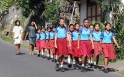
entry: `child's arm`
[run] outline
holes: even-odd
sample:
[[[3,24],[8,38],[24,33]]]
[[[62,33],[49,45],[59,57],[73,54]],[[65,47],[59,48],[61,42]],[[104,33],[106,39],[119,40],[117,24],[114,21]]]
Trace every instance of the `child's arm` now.
[[[71,34],[67,33],[67,39],[69,43],[69,46],[71,46],[71,40],[69,35]]]
[[[25,41],[29,33],[28,31],[25,36]]]
[[[37,28],[38,30],[38,28],[35,22],[34,22],[36,30]]]
[[[56,44],[57,38],[57,34],[55,34],[54,44],[55,42],[54,46],[55,44],[55,48],[57,48],[57,42]]]
[[[90,40],[92,44],[92,49],[94,49],[94,42],[93,44],[92,34],[90,34]]]
[[[77,48],[79,49],[80,45],[80,33],[78,36],[78,44]]]
[[[117,42],[114,36],[113,39],[114,44],[115,43],[118,48],[120,48],[120,47]]]

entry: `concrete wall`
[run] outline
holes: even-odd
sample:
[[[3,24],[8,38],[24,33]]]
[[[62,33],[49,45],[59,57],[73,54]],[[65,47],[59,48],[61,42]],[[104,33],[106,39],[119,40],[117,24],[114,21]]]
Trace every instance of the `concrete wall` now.
[[[83,21],[87,16],[87,0],[81,0],[80,13],[80,25],[83,25]]]

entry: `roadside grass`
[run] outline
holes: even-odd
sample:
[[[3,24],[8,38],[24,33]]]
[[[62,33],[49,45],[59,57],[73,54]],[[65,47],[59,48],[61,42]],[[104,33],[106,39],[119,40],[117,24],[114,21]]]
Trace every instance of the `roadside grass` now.
[[[6,35],[2,35],[2,31],[0,31],[0,38],[3,40],[12,44],[14,43],[14,41],[11,35],[5,36]],[[21,47],[25,48],[29,48],[27,45],[21,44]]]
[[[118,73],[120,73],[120,74],[124,75],[124,71],[122,71]]]

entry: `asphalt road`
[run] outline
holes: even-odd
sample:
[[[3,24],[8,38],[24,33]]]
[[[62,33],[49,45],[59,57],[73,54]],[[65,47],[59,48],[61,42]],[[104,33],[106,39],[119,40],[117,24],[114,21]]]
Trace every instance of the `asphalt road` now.
[[[111,72],[113,73],[104,74],[102,71],[89,71],[85,73],[80,72],[80,70],[73,70],[75,71],[68,70],[67,66],[65,65],[64,67],[66,71],[67,72],[56,72],[55,69],[55,63],[52,63],[52,62],[45,59],[39,58],[35,55],[36,56],[29,56],[28,51],[30,50],[22,48],[21,49],[21,53],[22,51],[23,55],[15,55],[15,52],[14,45],[7,43],[1,40],[0,41],[0,77],[124,77],[124,76],[123,76],[119,74]]]

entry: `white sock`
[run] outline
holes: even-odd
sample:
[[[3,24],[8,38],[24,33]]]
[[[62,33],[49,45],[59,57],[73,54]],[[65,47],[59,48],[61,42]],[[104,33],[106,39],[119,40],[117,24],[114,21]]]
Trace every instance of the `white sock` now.
[[[92,59],[91,62],[90,60],[91,64],[93,63]]]
[[[49,57],[49,54],[47,54],[47,57]]]
[[[75,64],[75,60],[73,58],[73,64]]]
[[[41,54],[44,55],[44,54],[43,50]]]
[[[51,58],[53,58],[53,55],[51,55]]]
[[[82,64],[82,67],[84,67],[84,64]]]
[[[94,65],[96,65],[96,62],[94,62]]]
[[[89,58],[88,61],[89,65],[91,62]]]
[[[80,58],[79,61],[82,61]]]
[[[68,63],[70,64],[71,63],[71,59],[69,57],[68,59]]]
[[[60,67],[63,67],[63,65],[60,65]]]

